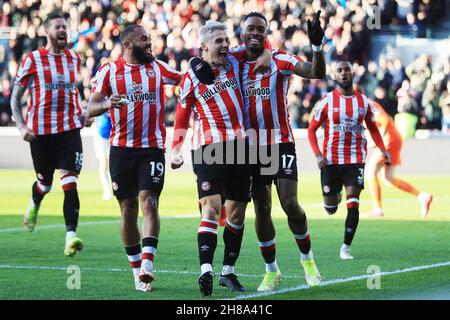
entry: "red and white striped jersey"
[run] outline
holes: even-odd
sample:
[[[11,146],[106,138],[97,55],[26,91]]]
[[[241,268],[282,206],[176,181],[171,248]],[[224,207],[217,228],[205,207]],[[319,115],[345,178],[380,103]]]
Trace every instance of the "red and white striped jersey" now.
[[[41,48],[28,54],[22,62],[18,71],[15,82],[24,87],[28,87],[30,95],[30,99],[26,119],[27,126],[37,135],[44,135],[60,133],[83,127],[80,118],[83,113],[81,99],[80,95],[76,86],[77,80],[77,74],[80,72],[81,64],[80,56],[73,50],[65,49],[62,54],[54,54],[50,52],[45,48]]]
[[[351,96],[343,96],[337,89],[328,93],[316,104],[314,117],[311,124],[316,121],[317,126],[324,122],[325,123],[323,149],[323,155],[327,160],[329,164],[360,164],[365,163],[367,152],[367,144],[363,122],[366,121],[368,127],[373,128],[374,120],[372,107],[366,96],[357,92]]]
[[[97,73],[93,82],[91,91],[107,96],[114,94],[126,95],[130,103],[120,109],[109,109],[112,125],[110,139],[110,144],[119,147],[142,148],[156,147],[164,150],[166,134],[164,108],[164,84],[177,85],[181,78],[181,74],[164,62],[157,60],[148,64],[133,65],[127,63],[121,58],[117,61],[104,64]]]
[[[255,61],[243,63],[241,71],[246,120],[246,129],[252,129],[256,132],[257,143],[264,145],[278,143],[282,143],[295,142],[290,124],[289,114],[287,107],[287,97],[289,86],[289,78],[294,72],[295,66],[298,62],[303,60],[297,56],[277,50],[273,50],[270,69],[264,74],[254,72]],[[252,143],[252,135],[250,134],[250,142]]]
[[[205,85],[199,81],[191,69],[184,75],[179,87],[179,102],[177,107],[176,124],[175,130],[186,129],[189,125],[189,119],[192,111],[196,121],[194,127],[193,149],[197,149],[199,146],[214,143],[233,140],[245,137],[244,114],[244,105],[239,74],[239,54],[228,54],[228,64],[214,69],[216,80],[214,84],[210,85]],[[179,141],[174,141],[175,146]]]

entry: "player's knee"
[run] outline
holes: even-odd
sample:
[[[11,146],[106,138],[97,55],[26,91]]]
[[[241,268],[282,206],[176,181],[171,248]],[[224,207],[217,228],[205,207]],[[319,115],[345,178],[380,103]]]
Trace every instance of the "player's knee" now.
[[[296,197],[294,196],[290,197],[288,197],[281,199],[280,200],[280,201],[282,208],[288,216],[298,213],[300,210],[298,201]]]
[[[60,178],[63,191],[76,190],[77,188],[77,184],[78,176],[76,173],[72,172],[66,172],[62,174]]]
[[[347,199],[346,204],[348,209],[355,208],[359,208],[359,196],[353,195],[349,194],[351,195],[347,195]]]
[[[50,192],[52,188],[52,181],[50,181],[38,180],[36,183],[36,189],[42,194],[46,194]]]
[[[328,215],[332,215],[337,212],[338,206],[338,204],[332,205],[328,205],[324,204],[324,208],[326,212]]]

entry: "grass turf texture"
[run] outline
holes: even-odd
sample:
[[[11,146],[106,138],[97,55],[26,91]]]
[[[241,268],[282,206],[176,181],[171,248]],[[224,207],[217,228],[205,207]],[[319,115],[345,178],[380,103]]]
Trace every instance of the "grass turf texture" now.
[[[63,195],[56,174],[52,192],[43,200],[37,225],[44,228],[31,233],[21,231],[23,213],[29,201],[31,185],[34,180],[33,171],[0,170],[0,299],[202,299],[197,284],[199,270],[196,237],[199,220],[196,198],[195,177],[190,173],[168,173],[160,205],[160,213],[162,217],[160,241],[155,261],[157,281],[153,283],[154,291],[147,293],[135,291],[131,271],[121,243],[118,205],[115,200],[103,201],[96,172],[83,172],[79,181],[79,189],[81,205],[78,233],[86,247],[72,259],[63,257],[65,233],[62,211]],[[367,275],[369,265],[377,265],[384,272],[450,261],[450,196],[446,190],[450,182],[449,176],[403,176],[419,188],[432,193],[434,198],[429,217],[424,222],[420,218],[420,205],[414,197],[391,188],[383,187],[385,219],[361,219],[352,249],[356,260],[343,262],[338,256],[343,237],[346,208],[342,203],[335,216],[328,217],[322,209],[319,175],[300,175],[299,198],[307,214],[315,259],[324,281]],[[273,214],[277,235],[277,260],[284,277],[276,295],[253,297],[264,273],[264,264],[258,248],[254,227],[253,205],[248,206],[244,239],[241,254],[236,267],[240,279],[247,290],[244,294],[233,293],[219,287],[217,276],[220,272],[223,252],[222,227],[219,231],[214,270],[216,274],[213,296],[206,299],[243,298],[272,299],[450,299],[450,266],[382,276],[380,290],[368,290],[366,278],[309,289],[301,289],[306,282],[299,261],[298,251],[273,188]],[[71,265],[79,266],[81,271],[81,290],[70,290],[66,287],[69,275],[66,270]],[[361,214],[371,209],[368,189],[362,193]],[[282,290],[300,286],[300,290],[282,293]]]

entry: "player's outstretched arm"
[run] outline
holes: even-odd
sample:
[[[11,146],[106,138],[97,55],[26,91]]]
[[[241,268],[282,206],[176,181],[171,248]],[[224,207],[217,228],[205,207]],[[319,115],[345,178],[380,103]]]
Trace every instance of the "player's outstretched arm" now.
[[[308,35],[313,51],[313,57],[312,62],[297,62],[294,72],[298,75],[305,78],[314,79],[321,79],[325,77],[326,71],[326,67],[325,60],[322,49],[322,41],[324,34],[319,20],[320,16],[321,10],[319,10],[314,17],[313,21],[308,20]]]
[[[16,122],[16,124],[21,134],[22,139],[25,141],[30,142],[36,139],[36,138],[32,130],[28,128],[23,117],[21,107],[21,99],[25,92],[26,88],[19,84],[20,83],[15,83],[12,93],[11,98],[11,105],[12,113]]]

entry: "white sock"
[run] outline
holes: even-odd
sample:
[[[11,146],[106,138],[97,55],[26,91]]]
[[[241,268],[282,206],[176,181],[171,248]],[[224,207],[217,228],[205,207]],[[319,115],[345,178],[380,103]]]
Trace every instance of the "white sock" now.
[[[208,263],[204,263],[206,264],[202,264],[201,267],[201,274],[203,274],[207,272],[212,272],[212,265]]]
[[[383,209],[381,208],[375,208],[374,211],[374,213],[379,214],[383,214]]]
[[[77,235],[75,231],[67,231],[66,236],[66,243],[71,239],[77,236]]]
[[[341,250],[345,249],[349,249],[350,247],[351,246],[347,245],[344,243],[341,248]]]
[[[273,262],[268,264],[267,262],[265,265],[266,272],[275,272],[279,270],[278,267],[276,260]]]
[[[141,269],[139,268],[133,268],[132,270],[133,272],[133,274],[136,278],[140,273]]]
[[[312,260],[313,258],[313,254],[311,249],[307,254],[300,253],[301,257],[301,260]]]
[[[222,269],[222,275],[224,275],[233,274],[234,272],[234,266],[224,265]]]

